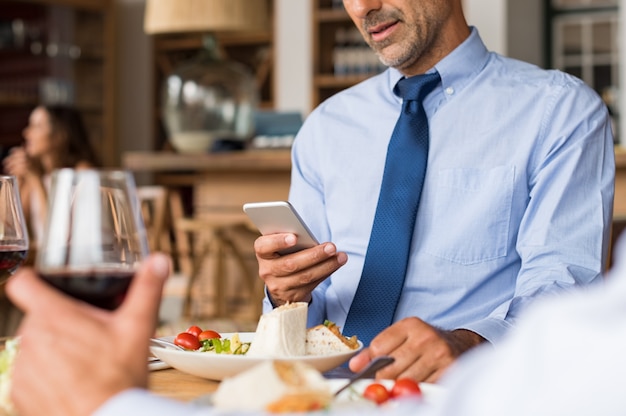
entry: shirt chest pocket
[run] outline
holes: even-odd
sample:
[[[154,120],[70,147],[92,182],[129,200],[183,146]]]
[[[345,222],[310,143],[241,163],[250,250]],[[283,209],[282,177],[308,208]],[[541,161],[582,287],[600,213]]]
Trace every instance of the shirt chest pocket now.
[[[515,175],[515,169],[511,166],[500,166],[489,169],[461,168],[439,170],[437,174],[431,207],[426,227],[431,228],[428,234],[433,237],[424,242],[424,251],[432,255],[457,263],[466,265],[484,262],[506,256],[510,230],[511,212]]]

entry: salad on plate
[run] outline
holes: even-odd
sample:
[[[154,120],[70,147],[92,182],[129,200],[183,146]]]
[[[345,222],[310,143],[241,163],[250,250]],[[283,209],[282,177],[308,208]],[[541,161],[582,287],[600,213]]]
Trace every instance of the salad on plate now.
[[[0,351],[0,410],[2,410],[8,414],[13,414],[13,407],[10,398],[11,379],[12,369],[12,365],[18,350],[18,345],[19,343],[17,338],[9,338],[4,341],[4,345]]]

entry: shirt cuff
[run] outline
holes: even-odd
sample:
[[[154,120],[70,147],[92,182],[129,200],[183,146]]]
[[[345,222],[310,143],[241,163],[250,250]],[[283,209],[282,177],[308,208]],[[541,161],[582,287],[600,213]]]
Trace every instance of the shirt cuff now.
[[[326,317],[325,305],[324,294],[314,290],[312,293],[312,299],[309,305],[307,315],[307,329],[320,324],[323,324]]]
[[[502,319],[488,318],[454,329],[465,329],[474,332],[482,337],[492,344],[495,344],[514,326],[510,323]]]
[[[93,413],[93,416],[133,416],[143,414],[155,416],[162,415],[190,415],[194,414],[192,410],[200,407],[155,395],[144,389],[135,388],[126,390],[112,397]],[[203,408],[204,415],[208,416],[214,412],[207,408]]]
[[[264,289],[265,298],[264,296],[262,307],[264,313],[268,313],[272,311],[276,307],[272,302],[266,287]],[[315,297],[316,296],[312,295],[311,299],[308,303],[310,309],[312,303],[313,303]]]
[[[275,307],[272,303],[266,287],[264,287],[264,290],[265,296],[263,300],[263,306],[262,311],[263,313],[267,313],[271,312],[274,308]]]

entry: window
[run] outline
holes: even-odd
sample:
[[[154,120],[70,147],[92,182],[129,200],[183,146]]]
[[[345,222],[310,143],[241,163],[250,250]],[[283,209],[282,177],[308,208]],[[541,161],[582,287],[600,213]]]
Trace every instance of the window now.
[[[552,67],[560,69],[579,77],[599,93],[607,105],[614,121],[614,131],[617,136],[617,113],[619,66],[619,35],[618,0],[552,0],[551,14],[552,40]]]

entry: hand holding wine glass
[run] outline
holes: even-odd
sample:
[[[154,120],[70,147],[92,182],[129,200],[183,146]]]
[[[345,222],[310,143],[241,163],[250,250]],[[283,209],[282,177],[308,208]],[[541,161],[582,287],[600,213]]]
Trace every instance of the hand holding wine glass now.
[[[43,239],[40,245],[35,265],[39,275],[49,283],[67,294],[104,309],[112,310],[117,308],[122,302],[137,268],[148,253],[147,239],[132,175],[126,171],[61,169],[53,172],[49,199],[48,214]]]
[[[13,176],[3,176],[0,176],[0,284],[7,280],[25,260],[28,253],[29,245],[29,241],[28,232],[23,212],[16,178]]]

